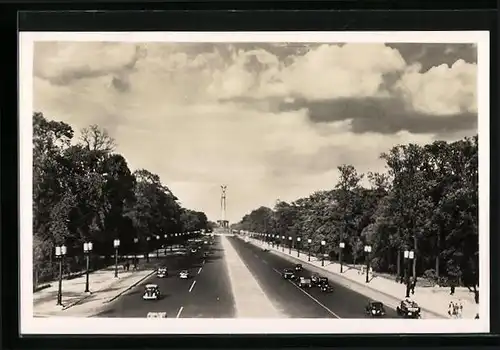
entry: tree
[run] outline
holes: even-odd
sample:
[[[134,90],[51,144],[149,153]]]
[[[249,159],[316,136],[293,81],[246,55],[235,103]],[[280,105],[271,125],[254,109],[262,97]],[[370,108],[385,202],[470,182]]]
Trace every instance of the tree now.
[[[101,129],[98,125],[94,124],[86,128],[82,129],[81,133],[80,140],[87,149],[94,151],[112,152],[116,149],[116,145],[115,140],[111,137],[106,129]]]
[[[145,238],[155,235],[177,232],[187,229],[198,230],[209,226],[206,214],[182,208],[177,202],[177,198],[166,185],[162,184],[159,176],[144,169],[138,170],[132,173],[125,158],[117,153],[113,153],[115,143],[105,130],[93,125],[83,130],[79,142],[71,144],[74,133],[72,127],[62,122],[48,121],[41,113],[33,113],[33,153],[34,157],[33,178],[33,233],[34,243],[33,247],[35,276],[44,279],[53,277],[55,270],[51,263],[55,245],[65,244],[68,249],[66,261],[70,272],[80,268],[83,241],[93,241],[95,255],[109,255],[113,250],[113,239],[120,238],[120,250],[122,254],[136,250],[133,238],[141,238],[142,249],[150,249],[144,245]],[[189,212],[187,222],[181,221],[181,212]]]
[[[380,156],[386,163],[386,173],[368,173],[369,189],[360,185],[364,175],[359,174],[352,165],[343,165],[339,167],[340,176],[335,188],[317,192],[288,204],[279,200],[273,211],[274,231],[283,236],[300,236],[312,240],[312,252],[319,252],[320,240],[325,240],[331,253],[338,252],[338,242],[343,241],[346,245],[344,261],[355,263],[361,256],[364,244],[371,244],[373,256],[372,266],[377,271],[401,274],[402,252],[406,249],[412,249],[415,253],[412,269],[413,276],[421,276],[438,281],[438,277],[468,286],[471,290],[475,290],[478,280],[478,142],[477,136],[453,142],[437,141],[427,145],[397,145]],[[250,231],[265,232],[261,224],[262,210],[256,209],[242,218],[236,226]]]

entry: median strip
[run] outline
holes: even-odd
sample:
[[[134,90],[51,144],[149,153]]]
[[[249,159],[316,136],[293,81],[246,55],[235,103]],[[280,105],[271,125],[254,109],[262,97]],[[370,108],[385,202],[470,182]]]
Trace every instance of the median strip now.
[[[225,236],[221,236],[221,242],[225,255],[225,260],[231,284],[233,295],[235,301],[236,317],[239,318],[286,318],[279,312],[268,298],[255,278],[249,270],[230,241]]]

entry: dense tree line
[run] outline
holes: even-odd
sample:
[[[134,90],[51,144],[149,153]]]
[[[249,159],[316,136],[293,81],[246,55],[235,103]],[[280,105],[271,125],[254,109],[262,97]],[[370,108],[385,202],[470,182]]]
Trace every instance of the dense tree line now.
[[[475,288],[478,281],[478,138],[476,136],[450,143],[439,141],[422,146],[414,144],[396,146],[380,156],[386,163],[386,173],[367,173],[370,186],[362,186],[363,174],[359,174],[352,165],[343,165],[338,168],[340,175],[338,183],[333,189],[314,193],[306,198],[301,198],[291,203],[278,201],[274,208],[260,207],[244,217],[232,228],[254,232],[283,235],[302,238],[302,242],[312,239],[311,250],[316,253],[320,250],[320,241],[325,240],[327,249],[332,259],[337,259],[339,254],[339,243],[344,241],[343,257],[351,263],[364,261],[364,244],[372,245],[371,263],[375,271],[401,275],[404,250],[413,250],[415,254],[412,269],[413,276],[422,276],[439,283],[461,283]]]
[[[51,278],[54,273],[54,247],[63,244],[67,246],[66,270],[70,271],[79,270],[83,258],[83,242],[93,241],[93,257],[108,256],[114,253],[112,240],[120,238],[120,254],[145,252],[177,239],[169,234],[195,231],[210,228],[206,214],[181,207],[177,198],[168,187],[161,183],[159,176],[144,169],[131,172],[124,157],[115,152],[115,143],[105,130],[93,125],[83,129],[78,140],[74,140],[74,131],[71,126],[63,122],[51,121],[45,118],[42,113],[34,113],[33,119],[33,264],[37,279],[41,280]]]

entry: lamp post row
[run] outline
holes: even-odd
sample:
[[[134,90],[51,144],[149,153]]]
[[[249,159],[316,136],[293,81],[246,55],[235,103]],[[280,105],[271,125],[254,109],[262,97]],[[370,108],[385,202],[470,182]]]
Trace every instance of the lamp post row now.
[[[58,282],[57,305],[62,306],[62,267],[64,262],[64,258],[67,254],[67,247],[63,244],[55,247],[55,256],[59,263],[59,277]],[[86,274],[85,293],[91,293],[89,287],[90,256],[93,249],[93,242],[83,242],[83,250],[86,260]],[[115,238],[113,242],[113,246],[115,249],[115,278],[118,278],[118,249],[120,245],[120,240]],[[170,234],[170,236],[174,237],[178,237],[191,234],[202,232],[200,231],[195,231],[193,232],[189,232]],[[136,245],[140,241],[136,236],[133,240]],[[137,259],[137,254],[135,249],[134,256]],[[164,237],[166,240],[169,235],[165,234]],[[156,238],[158,241],[161,237],[157,235]],[[149,243],[150,237],[145,238]],[[148,262],[149,260],[149,254],[147,253]]]
[[[276,245],[279,249],[280,242],[283,253],[285,246],[285,236],[282,236],[280,241],[280,235],[276,234],[257,234],[262,240],[266,240],[268,244]],[[410,286],[409,275],[409,262],[414,259],[414,252],[409,250],[404,250],[405,266],[405,277],[407,285],[407,297],[409,297]],[[365,245],[364,250],[366,258],[366,283],[369,283],[370,257],[372,250],[372,245]],[[339,244],[340,252],[339,250],[340,273],[343,273],[343,265],[342,254],[345,247],[345,242],[340,242]],[[321,266],[324,266],[324,262],[326,241],[322,240],[320,243],[321,251],[320,249],[321,259]],[[300,245],[302,240],[301,237],[296,237],[296,243],[297,257],[300,257]],[[308,261],[310,261],[311,255],[311,247],[312,239],[307,239],[308,249]],[[289,254],[291,254],[292,244],[293,246],[293,240],[292,236],[288,236],[289,244]]]

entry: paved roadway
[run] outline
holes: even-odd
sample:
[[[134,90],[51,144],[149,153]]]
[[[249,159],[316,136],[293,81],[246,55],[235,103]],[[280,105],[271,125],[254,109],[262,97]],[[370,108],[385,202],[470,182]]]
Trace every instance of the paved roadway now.
[[[235,237],[229,237],[230,241],[271,301],[285,314],[292,318],[366,318],[365,307],[370,299],[330,280],[333,289],[333,293],[322,293],[316,288],[303,290],[294,283],[282,278],[281,273],[284,268],[293,268],[293,264],[281,257],[270,252],[265,252],[260,248]],[[395,310],[386,306],[387,318],[394,318],[398,317]],[[301,276],[309,276],[313,273],[305,267]]]
[[[155,275],[140,284],[112,303],[107,310],[101,313],[98,317],[146,317],[149,312],[166,312],[168,318],[232,318],[235,313],[230,281],[223,257],[223,253],[219,237],[215,236],[215,243],[206,248],[210,255],[205,260],[201,254],[188,254],[184,256],[171,256],[164,258],[163,265],[168,268],[169,276],[165,278],[159,279]],[[144,286],[150,282],[158,285],[163,295],[161,299],[156,301],[146,301],[142,299]],[[179,270],[188,270],[192,276],[189,280],[183,280],[178,277]]]

